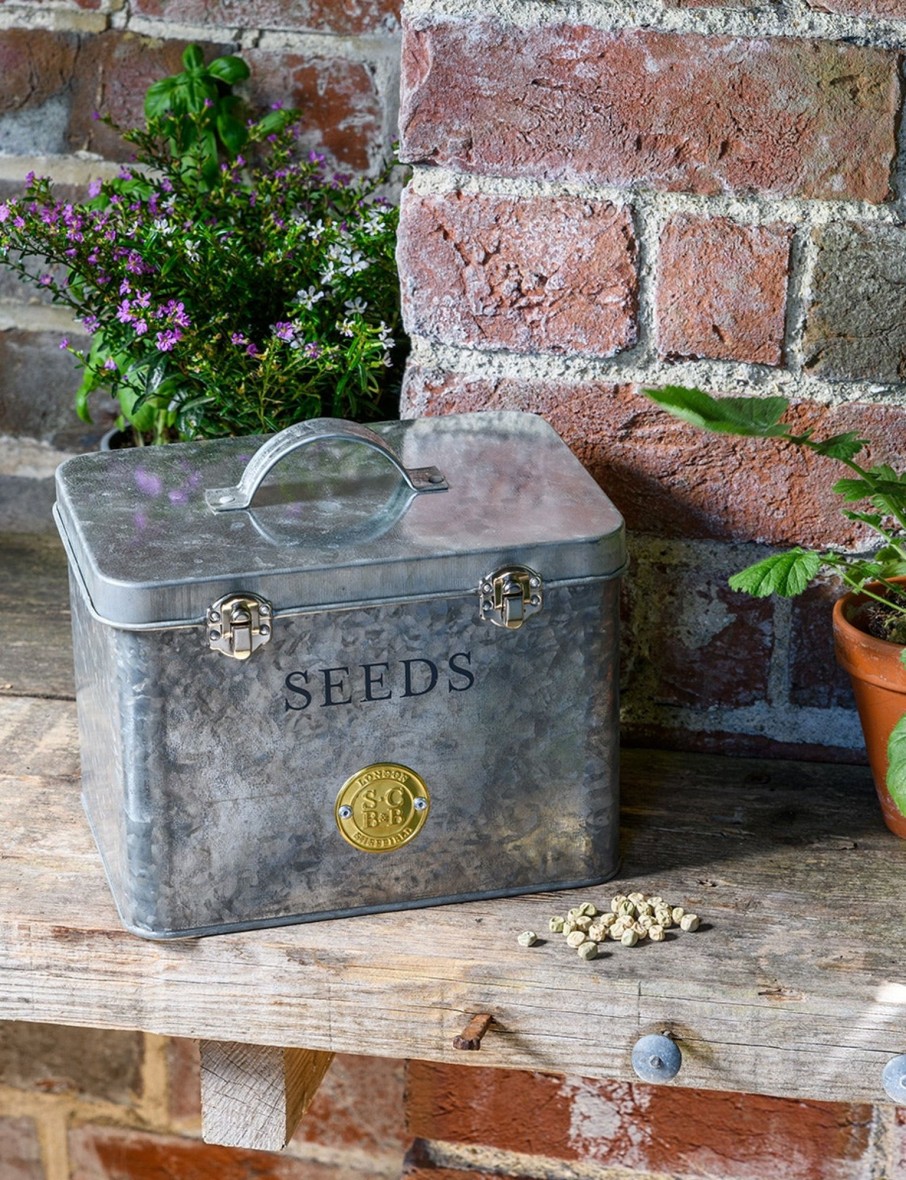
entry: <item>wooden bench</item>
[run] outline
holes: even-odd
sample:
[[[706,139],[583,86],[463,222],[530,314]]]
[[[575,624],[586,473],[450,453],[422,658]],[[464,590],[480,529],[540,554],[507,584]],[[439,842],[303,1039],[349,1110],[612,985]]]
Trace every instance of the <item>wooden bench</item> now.
[[[906,1045],[906,847],[882,826],[867,768],[841,765],[748,760],[629,749],[623,760],[623,864],[617,881],[596,889],[446,906],[176,942],[146,942],[121,929],[81,807],[65,566],[55,539],[6,535],[0,548],[0,1019],[147,1031],[202,1040],[204,1133],[212,1141],[272,1148],[282,1146],[335,1051],[547,1071],[593,1078],[635,1080],[629,1054],[641,1034],[668,1031],[682,1048],[683,1065],[673,1085],[827,1100],[885,1102],[881,1071]],[[702,916],[702,930],[629,949],[609,943],[603,956],[586,963],[547,930],[549,917],[584,900],[606,900],[618,889],[660,893]],[[471,1018],[492,1017],[477,1053],[453,1047]],[[534,948],[518,946],[515,936],[529,927],[542,936]]]

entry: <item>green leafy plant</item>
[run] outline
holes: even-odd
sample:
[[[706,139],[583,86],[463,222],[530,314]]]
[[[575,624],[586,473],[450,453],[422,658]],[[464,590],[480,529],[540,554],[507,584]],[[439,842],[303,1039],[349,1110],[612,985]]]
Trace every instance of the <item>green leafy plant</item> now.
[[[185,49],[182,72],[154,83],[145,94],[146,126],[120,132],[134,150],[135,162],[110,180],[92,182],[81,204],[56,199],[50,179],[28,176],[24,195],[0,203],[0,261],[71,309],[91,337],[87,347],[61,342],[85,367],[75,404],[80,417],[89,421],[89,400],[98,390],[114,394],[137,443],[276,431],[296,421],[325,414],[367,421],[393,416],[406,348],[400,329],[399,288],[394,258],[398,210],[380,195],[390,164],[376,178],[355,178],[329,170],[322,155],[301,149],[298,112],[276,104],[260,118],[248,119],[233,87],[250,76],[240,56],[219,57],[206,65],[199,47]]]
[[[673,386],[644,391],[654,402],[680,419],[711,432],[748,437],[773,438],[839,462],[847,474],[833,483],[832,489],[841,499],[841,512],[847,520],[862,524],[875,535],[876,544],[867,555],[798,547],[771,555],[733,575],[729,581],[732,589],[758,596],[779,595],[789,597],[798,595],[822,573],[836,574],[847,588],[874,603],[873,628],[880,638],[905,646],[900,658],[906,665],[906,584],[896,580],[906,577],[906,475],[885,464],[863,466],[856,459],[869,444],[850,431],[819,440],[809,428],[798,434],[783,418],[790,404],[784,397],[714,397],[697,389]],[[906,814],[906,715],[896,724],[888,744],[887,786],[898,807]]]

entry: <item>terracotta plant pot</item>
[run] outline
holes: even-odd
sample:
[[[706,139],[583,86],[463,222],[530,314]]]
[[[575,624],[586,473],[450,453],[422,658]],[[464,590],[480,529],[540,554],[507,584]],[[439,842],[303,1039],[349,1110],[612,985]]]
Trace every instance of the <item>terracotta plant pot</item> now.
[[[901,661],[902,645],[875,638],[859,627],[859,612],[867,599],[851,593],[836,601],[833,612],[833,627],[837,660],[850,676],[870,764],[886,827],[902,838],[906,838],[906,818],[893,801],[885,785],[887,770],[887,744],[893,727],[906,711],[906,667]]]

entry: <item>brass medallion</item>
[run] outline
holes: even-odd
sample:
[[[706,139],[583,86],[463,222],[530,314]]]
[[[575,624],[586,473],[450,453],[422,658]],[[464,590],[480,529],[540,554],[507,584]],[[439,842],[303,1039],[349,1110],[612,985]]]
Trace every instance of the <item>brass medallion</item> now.
[[[345,840],[359,850],[371,853],[390,852],[411,841],[424,826],[430,807],[430,800],[427,788],[421,777],[408,767],[393,763],[377,763],[366,767],[350,777],[342,787],[336,800],[335,815],[339,831]]]

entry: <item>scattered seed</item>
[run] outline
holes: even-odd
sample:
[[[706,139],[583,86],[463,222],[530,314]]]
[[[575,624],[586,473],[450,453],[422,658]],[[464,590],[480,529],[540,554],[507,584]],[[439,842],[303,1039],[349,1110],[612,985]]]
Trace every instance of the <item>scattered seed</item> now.
[[[537,934],[533,931],[528,930],[521,933],[517,936],[517,943],[522,946],[527,947],[533,946],[537,941]]]

